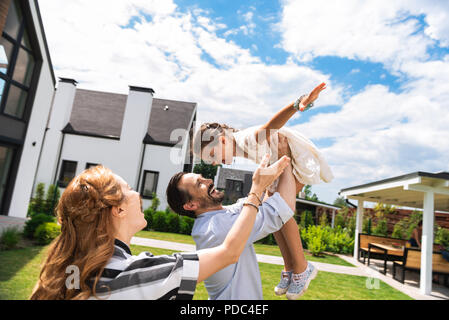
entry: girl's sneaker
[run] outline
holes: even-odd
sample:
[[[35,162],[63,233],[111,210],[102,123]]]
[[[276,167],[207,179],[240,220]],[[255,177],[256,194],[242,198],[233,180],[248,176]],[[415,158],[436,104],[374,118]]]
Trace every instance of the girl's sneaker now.
[[[306,269],[303,273],[299,274],[292,274],[292,279],[287,291],[286,295],[289,300],[296,300],[300,298],[306,291],[311,281],[316,277],[317,273],[317,269],[309,262]]]
[[[290,271],[282,271],[281,274],[281,279],[279,283],[275,288],[274,290],[276,295],[280,296],[281,295],[285,294],[287,291],[291,282],[292,272]]]

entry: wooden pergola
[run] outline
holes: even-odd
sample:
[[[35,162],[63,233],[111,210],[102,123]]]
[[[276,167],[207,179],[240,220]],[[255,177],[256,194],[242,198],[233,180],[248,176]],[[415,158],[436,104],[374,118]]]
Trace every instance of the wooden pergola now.
[[[358,201],[356,221],[354,256],[357,260],[357,254],[359,246],[358,239],[362,229],[363,214],[364,202],[374,202],[423,209],[423,214],[420,281],[420,290],[422,294],[430,295],[432,290],[432,264],[434,213],[436,211],[449,212],[449,172],[432,173],[424,172],[416,172],[379,181],[343,189],[338,194],[346,199],[353,199]]]

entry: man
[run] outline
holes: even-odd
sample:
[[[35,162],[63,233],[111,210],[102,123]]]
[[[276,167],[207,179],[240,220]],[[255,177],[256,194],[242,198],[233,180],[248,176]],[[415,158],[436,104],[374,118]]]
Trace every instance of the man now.
[[[214,274],[204,282],[209,294],[210,299],[231,300],[255,299],[262,300],[263,298],[260,274],[253,243],[281,229],[283,225],[292,221],[296,202],[295,181],[290,164],[281,175],[276,192],[270,197],[266,196],[260,207],[251,235],[243,252],[238,262]],[[221,244],[241,211],[243,201],[239,201],[234,205],[223,207],[222,202],[225,194],[216,189],[211,179],[205,179],[199,174],[181,172],[173,176],[167,188],[167,199],[171,208],[179,214],[194,217],[195,221],[192,231],[192,236],[196,242],[197,250],[214,247]],[[306,290],[309,283],[316,274],[315,268],[303,259],[302,294]]]

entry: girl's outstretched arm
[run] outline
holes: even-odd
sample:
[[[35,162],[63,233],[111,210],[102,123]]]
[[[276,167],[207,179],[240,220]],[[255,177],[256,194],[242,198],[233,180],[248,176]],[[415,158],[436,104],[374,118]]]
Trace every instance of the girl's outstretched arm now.
[[[258,129],[256,133],[256,138],[259,143],[258,138],[260,136],[269,137],[270,130],[277,130],[283,127],[287,122],[297,111],[294,107],[294,101],[288,105],[275,114],[269,121]],[[320,92],[326,88],[326,83],[322,83],[314,88],[302,101],[300,105],[300,109],[303,110],[305,106],[315,101],[318,97]],[[265,130],[265,135],[260,133]]]

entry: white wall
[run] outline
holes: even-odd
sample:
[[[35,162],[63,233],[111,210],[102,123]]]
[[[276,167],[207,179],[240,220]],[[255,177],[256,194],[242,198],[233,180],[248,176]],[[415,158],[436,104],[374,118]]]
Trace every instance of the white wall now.
[[[141,174],[140,183],[138,191],[141,192],[143,180],[143,174],[144,170],[157,171],[159,174],[156,194],[160,200],[159,210],[164,210],[168,206],[165,193],[166,192],[166,188],[171,178],[174,174],[183,170],[183,162],[179,163],[170,160],[170,154],[174,148],[171,147],[152,145],[147,145],[145,151],[144,159]],[[151,200],[143,199],[144,210],[151,205]]]
[[[34,0],[29,2],[39,44],[39,49],[42,53],[43,61],[40,73],[32,110],[25,139],[22,153],[16,178],[10,206],[8,213],[9,216],[24,218],[26,217],[29,201],[32,194],[34,180],[46,126],[50,110],[54,92],[54,86],[50,64],[46,56],[45,51],[44,41],[42,36],[43,32],[40,28]]]

